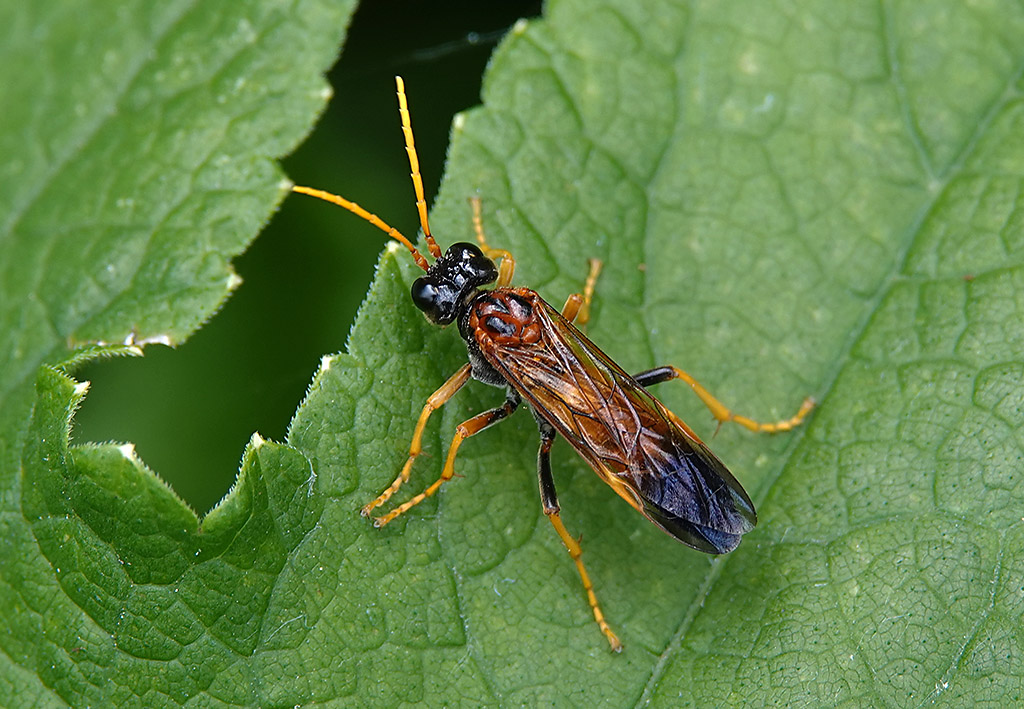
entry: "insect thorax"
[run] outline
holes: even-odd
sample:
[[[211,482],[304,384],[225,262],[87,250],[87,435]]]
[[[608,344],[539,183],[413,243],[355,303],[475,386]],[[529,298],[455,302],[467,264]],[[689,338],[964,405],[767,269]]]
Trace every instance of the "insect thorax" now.
[[[467,345],[474,378],[490,385],[504,387],[510,383],[488,361],[483,352],[493,353],[498,348],[530,347],[541,339],[541,326],[537,318],[536,309],[539,305],[539,297],[534,291],[524,288],[496,288],[492,290],[479,292],[467,306],[459,323],[461,334]]]
[[[469,306],[467,323],[474,337],[481,347],[495,346],[502,347],[521,347],[533,345],[541,340],[541,326],[535,311],[539,298],[534,291],[523,288],[497,288],[480,293]]]

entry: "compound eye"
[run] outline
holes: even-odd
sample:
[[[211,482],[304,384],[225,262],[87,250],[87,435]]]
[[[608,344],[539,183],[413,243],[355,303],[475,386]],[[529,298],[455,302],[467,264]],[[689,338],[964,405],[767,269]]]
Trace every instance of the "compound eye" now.
[[[439,291],[432,279],[425,277],[420,277],[415,280],[411,288],[411,296],[414,303],[420,310],[428,314],[436,310],[439,295]]]

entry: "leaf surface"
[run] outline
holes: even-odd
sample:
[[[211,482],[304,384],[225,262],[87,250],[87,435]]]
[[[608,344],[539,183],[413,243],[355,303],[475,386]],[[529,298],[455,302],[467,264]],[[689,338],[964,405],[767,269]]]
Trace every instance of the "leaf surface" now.
[[[65,446],[68,418],[82,392],[62,372],[37,366],[51,349],[17,360],[37,381],[32,418],[5,416],[25,433],[4,451],[6,491],[4,572],[6,687],[78,704],[98,698],[100,678],[117,678],[118,699],[291,705],[333,700],[375,704],[845,705],[1012,704],[1021,700],[1022,317],[1024,13],[1016,3],[664,3],[550,2],[544,20],[517,28],[497,52],[485,81],[484,106],[456,119],[447,175],[431,223],[444,244],[473,238],[466,197],[480,194],[489,241],[518,255],[517,279],[557,304],[583,284],[588,256],[606,261],[588,334],[629,370],[677,363],[742,412],[764,419],[788,417],[806,393],[819,397],[820,408],[801,432],[768,438],[726,426],[713,445],[757,500],[761,522],[734,554],[715,560],[682,547],[631,511],[564,447],[555,447],[556,482],[567,527],[583,537],[585,557],[607,616],[628,647],[611,656],[590,616],[573,567],[540,510],[536,491],[534,426],[524,414],[462,445],[456,481],[383,530],[374,530],[354,511],[387,485],[400,467],[421,402],[466,358],[455,333],[431,330],[407,300],[415,268],[400,250],[388,250],[344,353],[325,360],[282,446],[253,439],[233,493],[199,525],[125,447]],[[454,425],[501,400],[500,392],[473,383],[432,420],[409,488],[420,491],[437,475]],[[77,321],[56,307],[48,322],[82,322],[68,334],[119,341],[135,322],[131,307],[92,303]],[[658,393],[703,435],[714,431],[707,414],[681,387],[669,384]]]
[[[0,149],[5,161],[0,173],[0,538],[0,706],[234,704],[271,705],[285,685],[263,685],[251,656],[280,571],[320,500],[306,495],[312,470],[300,452],[254,441],[230,500],[202,521],[138,461],[129,445],[84,446],[68,451],[69,416],[86,391],[53,367],[100,355],[135,354],[146,343],[178,344],[207,319],[240,282],[229,263],[254,237],[287,189],[276,159],[288,153],[308,131],[329,95],[321,74],[334,60],[352,3],[215,3],[180,2],[4,3],[0,10],[0,105]],[[273,478],[263,485],[259,458],[273,450]],[[279,498],[290,484],[295,500]]]

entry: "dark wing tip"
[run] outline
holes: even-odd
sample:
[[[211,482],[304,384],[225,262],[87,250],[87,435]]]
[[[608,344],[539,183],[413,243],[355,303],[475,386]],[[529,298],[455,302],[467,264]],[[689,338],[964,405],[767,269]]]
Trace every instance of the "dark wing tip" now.
[[[752,530],[757,521],[752,507],[747,510],[737,509],[737,518],[732,526],[734,531],[727,531],[696,523],[673,514],[662,508],[652,505],[645,505],[644,513],[649,518],[665,531],[680,541],[697,550],[710,554],[725,554],[735,549],[739,544],[744,534]],[[749,511],[749,515],[744,513]]]
[[[709,554],[725,554],[736,548],[745,534],[753,529],[758,520],[753,503],[741,485],[718,458],[705,445],[686,439],[676,443],[673,468],[669,474],[633,476],[633,480],[642,503],[644,514],[670,534],[691,547]]]
[[[680,541],[700,551],[711,554],[725,554],[736,548],[745,534],[755,528],[757,517],[752,501],[727,471],[722,475],[710,469],[689,468],[686,475],[662,476],[647,476],[635,478],[643,512],[653,522]],[[695,494],[695,488],[699,489],[701,494]],[[707,485],[714,480],[714,486]]]

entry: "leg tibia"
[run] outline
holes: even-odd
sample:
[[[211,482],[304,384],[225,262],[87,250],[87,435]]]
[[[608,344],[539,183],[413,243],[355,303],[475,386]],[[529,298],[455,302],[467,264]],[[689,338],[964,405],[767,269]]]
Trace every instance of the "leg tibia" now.
[[[719,424],[731,421],[752,431],[772,433],[791,430],[800,424],[815,405],[814,398],[807,397],[796,414],[790,418],[768,423],[763,423],[734,413],[711,394],[687,372],[671,366],[664,366],[641,372],[633,377],[642,386],[646,387],[678,378],[687,383],[710,411]]]

